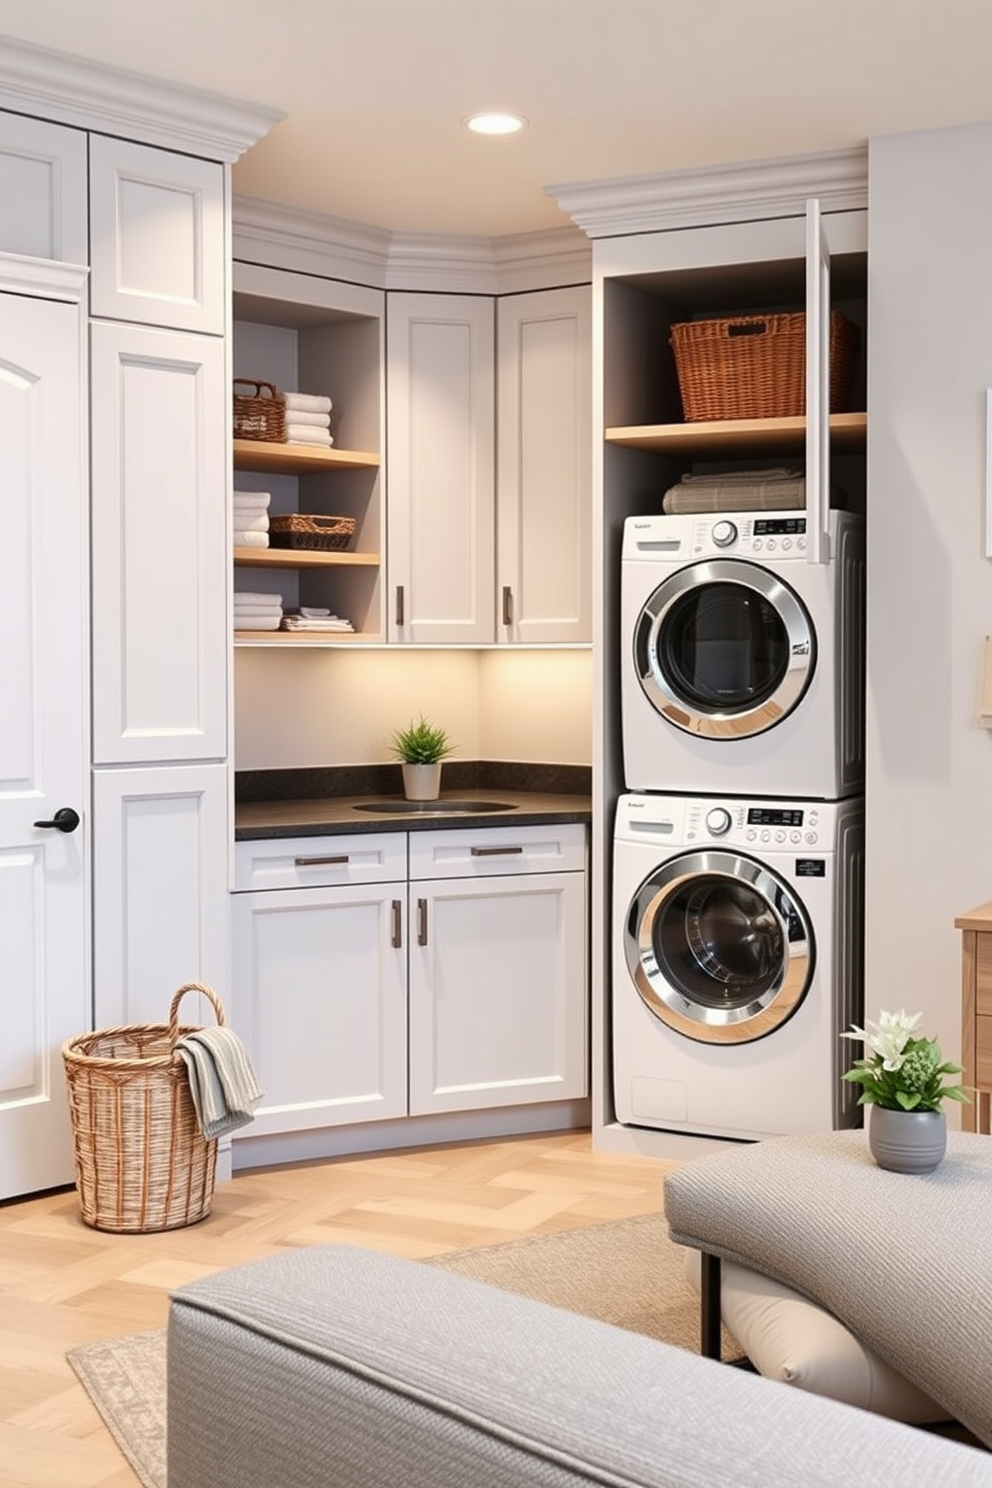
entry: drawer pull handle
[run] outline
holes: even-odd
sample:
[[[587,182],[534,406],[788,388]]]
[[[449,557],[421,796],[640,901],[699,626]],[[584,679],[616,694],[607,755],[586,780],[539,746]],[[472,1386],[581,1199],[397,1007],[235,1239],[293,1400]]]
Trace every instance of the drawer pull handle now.
[[[299,857],[294,858],[294,865],[301,868],[308,867],[338,865],[348,864],[349,860],[349,854],[339,855]]]
[[[391,943],[394,948],[402,948],[402,901],[394,899],[392,903],[392,930]]]
[[[524,851],[522,846],[508,846],[480,847],[474,846],[469,850],[472,857],[486,857],[508,855],[522,855]]]
[[[417,904],[418,923],[417,932],[417,941],[419,947],[427,946],[428,940],[427,899],[418,897]]]

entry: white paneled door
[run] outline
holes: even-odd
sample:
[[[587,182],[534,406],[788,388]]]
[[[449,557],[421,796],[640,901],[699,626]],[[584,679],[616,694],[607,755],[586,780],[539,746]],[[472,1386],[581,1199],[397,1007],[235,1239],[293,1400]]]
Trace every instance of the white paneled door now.
[[[6,634],[0,655],[0,1199],[73,1181],[72,1147],[60,1051],[62,1040],[89,1027],[87,739],[88,653],[81,332],[79,305],[0,291],[0,581]]]

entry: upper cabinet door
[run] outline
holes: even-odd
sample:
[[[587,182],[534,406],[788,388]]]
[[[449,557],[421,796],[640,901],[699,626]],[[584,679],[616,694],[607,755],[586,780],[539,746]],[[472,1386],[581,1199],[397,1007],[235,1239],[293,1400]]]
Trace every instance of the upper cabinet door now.
[[[225,183],[223,165],[107,137],[90,136],[91,312],[93,316],[223,335],[226,324],[225,289],[226,284]]]
[[[88,258],[87,229],[86,140],[85,132],[14,114],[0,113],[0,201],[16,205],[16,210],[0,211],[0,252],[86,265]]]
[[[577,286],[502,298],[498,305],[497,473],[497,639],[528,644],[587,643],[591,642],[591,287]]]
[[[104,322],[91,325],[92,468],[93,702],[94,761],[99,764],[223,759],[227,751],[228,556],[225,345],[222,339]]]
[[[494,307],[491,297],[390,293],[387,298],[387,467],[389,639],[399,642],[485,644],[493,641],[494,509]]]

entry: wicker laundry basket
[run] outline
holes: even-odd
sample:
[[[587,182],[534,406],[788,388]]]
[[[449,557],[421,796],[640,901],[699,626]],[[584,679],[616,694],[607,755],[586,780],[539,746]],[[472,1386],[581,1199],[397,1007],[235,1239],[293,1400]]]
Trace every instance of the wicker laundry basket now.
[[[695,321],[672,325],[670,335],[686,421],[802,416],[805,412],[806,317],[802,312]],[[849,410],[861,334],[856,326],[837,311],[830,314],[830,412]]]
[[[284,515],[277,515],[270,518],[269,534],[271,547],[321,550],[342,550],[346,548],[357,530],[357,521],[354,517],[317,514],[292,513]]]
[[[217,1141],[204,1139],[199,1129],[185,1065],[174,1045],[195,1025],[178,1025],[179,1003],[188,992],[200,992],[211,1002],[219,1027],[225,1023],[223,1007],[211,987],[192,981],[179,988],[171,1000],[168,1023],[106,1028],[72,1037],[62,1047],[73,1133],[78,1194],[84,1222],[94,1228],[117,1233],[151,1233],[194,1224],[209,1214],[213,1198]]]
[[[233,433],[236,438],[274,442],[283,442],[285,438],[285,403],[274,383],[239,378],[234,380],[233,405]],[[251,393],[238,392],[238,386],[254,389]]]

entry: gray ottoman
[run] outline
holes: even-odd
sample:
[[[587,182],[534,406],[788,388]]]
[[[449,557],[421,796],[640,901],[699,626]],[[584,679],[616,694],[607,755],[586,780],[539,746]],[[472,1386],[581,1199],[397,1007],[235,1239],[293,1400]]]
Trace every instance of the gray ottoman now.
[[[719,1317],[719,1262],[726,1261],[781,1282],[831,1314],[859,1341],[988,1445],[992,1442],[992,1140],[982,1134],[950,1133],[946,1160],[930,1175],[902,1175],[881,1170],[871,1158],[864,1131],[771,1139],[702,1158],[665,1175],[665,1208],[672,1240],[703,1252],[702,1281],[705,1336],[712,1340]]]

